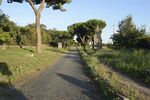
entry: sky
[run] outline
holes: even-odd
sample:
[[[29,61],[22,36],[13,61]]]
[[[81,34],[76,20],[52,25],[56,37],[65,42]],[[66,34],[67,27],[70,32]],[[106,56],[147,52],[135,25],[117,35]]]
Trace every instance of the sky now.
[[[50,8],[45,8],[42,13],[41,18],[41,23],[46,25],[48,29],[52,29],[54,28],[58,30],[67,30],[67,26],[79,22],[84,22],[90,19],[100,19],[106,21],[107,26],[103,29],[102,36],[103,43],[107,43],[111,42],[110,38],[113,33],[113,29],[117,30],[118,23],[127,16],[130,15],[134,18],[133,19],[134,23],[139,27],[142,25],[146,25],[148,31],[150,31],[150,0],[71,0],[73,1],[69,4],[64,5],[64,6],[67,10],[66,12],[62,12],[58,10],[53,10]],[[35,22],[35,16],[33,11],[29,4],[25,2],[26,3],[19,4],[21,3],[15,3],[9,4],[8,5],[7,0],[3,0],[1,7],[0,7],[2,11],[10,17],[10,21],[11,20],[18,24],[16,25],[24,26]]]

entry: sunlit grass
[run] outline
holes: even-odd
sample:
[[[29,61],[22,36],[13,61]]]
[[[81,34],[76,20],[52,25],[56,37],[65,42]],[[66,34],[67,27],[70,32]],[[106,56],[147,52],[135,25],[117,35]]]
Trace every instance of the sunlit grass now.
[[[50,65],[54,64],[57,59],[66,52],[68,51],[64,49],[51,48],[49,47],[44,47],[43,52],[44,53],[38,54],[35,51],[35,47],[26,47],[23,49],[21,49],[17,47],[12,47],[5,50],[0,50],[0,82],[8,82],[9,79],[8,78],[10,77],[12,83],[19,79],[28,75],[33,72],[40,71],[38,70],[43,69],[47,67],[50,67]]]
[[[124,72],[128,74],[132,77],[134,77],[138,79],[139,80],[140,80],[148,85],[150,85],[150,53],[149,51],[139,50],[117,50],[119,51],[112,50],[108,50],[102,49],[104,50],[99,50],[96,55],[99,58],[100,62],[104,64],[117,69],[122,72]]]

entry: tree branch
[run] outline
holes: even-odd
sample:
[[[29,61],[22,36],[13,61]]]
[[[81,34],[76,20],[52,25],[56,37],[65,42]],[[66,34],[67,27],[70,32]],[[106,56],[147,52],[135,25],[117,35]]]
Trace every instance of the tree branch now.
[[[0,0],[0,6],[2,2],[2,1],[3,0]]]
[[[40,14],[42,10],[43,10],[45,6],[45,0],[42,0],[42,2],[39,8],[38,7],[38,11]]]
[[[28,1],[30,5],[36,14],[36,12],[37,10],[32,0],[28,0]]]

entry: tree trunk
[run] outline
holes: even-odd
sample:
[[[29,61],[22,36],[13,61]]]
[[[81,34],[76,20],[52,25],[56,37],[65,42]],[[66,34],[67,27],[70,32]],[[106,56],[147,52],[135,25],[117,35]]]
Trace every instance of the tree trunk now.
[[[92,34],[92,48],[94,51],[94,34]]]
[[[33,10],[35,14],[36,18],[35,23],[36,21],[36,35],[37,39],[36,50],[37,53],[41,53],[42,51],[41,50],[42,44],[42,40],[40,26],[40,19],[41,13],[45,6],[45,0],[42,0],[42,2],[37,10],[37,8],[36,8],[33,2],[33,0],[28,0],[29,3]]]
[[[83,38],[84,44],[84,51],[86,51],[86,42],[85,37]]]
[[[82,40],[82,37],[81,40],[83,44],[84,51],[86,51],[86,39],[85,41],[86,36],[84,36]]]
[[[84,41],[83,45],[84,47],[84,51],[86,51],[86,45]]]
[[[36,17],[36,37],[37,41],[36,48],[37,53],[41,53],[42,51],[41,52],[42,42],[41,34],[40,25],[40,13],[37,12],[35,15]]]

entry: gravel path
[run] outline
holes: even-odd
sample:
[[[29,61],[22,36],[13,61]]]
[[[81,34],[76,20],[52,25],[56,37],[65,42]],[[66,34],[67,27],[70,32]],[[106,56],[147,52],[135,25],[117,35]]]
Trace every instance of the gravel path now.
[[[70,51],[69,53],[62,57],[54,64],[52,68],[48,69],[37,76],[31,79],[27,82],[19,87],[20,88],[16,89],[22,92],[21,95],[17,93],[15,95],[13,98],[10,99],[15,100],[101,100],[102,98],[102,97],[90,79],[85,73],[85,70],[82,63],[79,55],[77,51],[75,49],[74,51]]]

